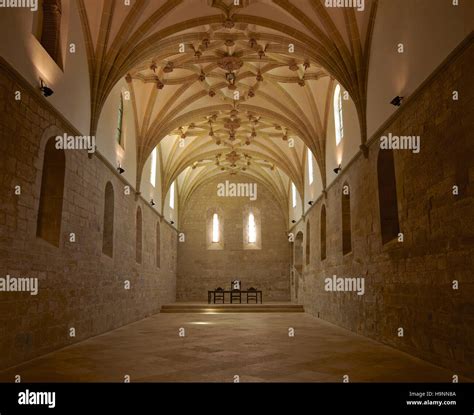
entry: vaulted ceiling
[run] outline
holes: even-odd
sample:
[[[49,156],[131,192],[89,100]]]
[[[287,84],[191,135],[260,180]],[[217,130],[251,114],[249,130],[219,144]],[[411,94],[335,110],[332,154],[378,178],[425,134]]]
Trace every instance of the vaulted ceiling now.
[[[216,175],[226,173],[250,177],[268,186],[285,207],[290,183],[294,182],[300,194],[304,194],[304,167],[307,147],[311,150],[321,171],[325,171],[325,143],[328,119],[334,86],[338,82],[348,91],[357,109],[363,146],[366,139],[366,87],[371,36],[378,0],[367,1],[363,13],[351,8],[326,8],[323,0],[301,0],[292,2],[285,0],[136,0],[128,6],[122,1],[78,0],[88,52],[92,100],[91,134],[95,134],[102,108],[111,89],[123,78],[128,82],[133,106],[137,144],[137,190],[140,186],[141,172],[153,148],[158,145],[163,194],[176,179],[180,189],[180,203],[184,203],[197,187]],[[321,174],[322,188],[326,185],[325,174]]]

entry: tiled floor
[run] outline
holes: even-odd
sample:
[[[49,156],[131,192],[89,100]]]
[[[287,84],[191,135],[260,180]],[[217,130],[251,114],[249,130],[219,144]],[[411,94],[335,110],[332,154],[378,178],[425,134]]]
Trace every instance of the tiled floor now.
[[[450,382],[451,372],[322,321],[304,313],[265,313],[201,314],[181,313],[177,314],[159,314],[50,354],[0,374],[0,381],[12,381],[15,374],[21,374],[23,382],[36,381],[123,381],[125,375],[129,375],[132,381],[217,381],[232,382],[237,374],[241,381],[328,381],[341,382],[344,375],[349,375],[351,381],[435,381]],[[290,327],[295,329],[295,336],[290,338],[287,331]],[[179,337],[179,328],[185,328],[185,337]]]

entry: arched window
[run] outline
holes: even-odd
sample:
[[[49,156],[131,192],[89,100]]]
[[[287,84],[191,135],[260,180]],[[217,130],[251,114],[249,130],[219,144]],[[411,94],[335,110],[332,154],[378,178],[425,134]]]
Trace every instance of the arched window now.
[[[396,183],[395,171],[393,154],[393,150],[380,150],[378,155],[377,164],[378,187],[380,219],[381,228],[382,242],[384,244],[398,237],[400,229],[398,214],[398,207]]]
[[[310,231],[310,222],[308,219],[306,226],[306,246],[305,253],[306,261],[306,265],[309,265],[310,263],[310,248],[311,250],[310,243],[311,236]]]
[[[120,93],[120,99],[118,111],[117,122],[116,139],[118,144],[122,147],[123,147],[123,114],[124,110],[123,95],[124,94]]]
[[[219,218],[217,213],[215,213],[213,214],[212,225],[212,242],[215,243],[219,243],[220,241],[219,222]]]
[[[243,243],[243,249],[248,250],[257,250],[261,249],[262,245],[261,234],[261,214],[259,208],[251,204],[243,207],[242,215]]]
[[[310,186],[312,184],[314,179],[313,164],[313,158],[312,153],[308,147],[307,154],[308,172],[308,181]]]
[[[53,137],[48,140],[45,148],[43,166],[41,188],[39,207],[37,222],[37,236],[58,247],[60,240],[63,200],[65,172],[65,157],[64,150],[58,150],[55,146],[55,138]]]
[[[140,207],[137,208],[136,217],[136,262],[140,264],[142,263],[142,212]]]
[[[342,190],[342,229],[343,255],[344,255],[352,251],[351,236],[351,222],[350,199],[350,188],[348,184],[344,183]]]
[[[171,184],[170,191],[169,205],[171,209],[174,209],[175,195],[175,182],[174,182]]]
[[[326,258],[326,210],[325,205],[322,205],[320,219],[320,238],[321,256],[321,260],[325,260]]]
[[[341,88],[339,84],[335,87],[334,95],[334,99],[333,103],[334,109],[335,131],[336,139],[336,146],[340,143],[344,135],[343,126],[342,100]]]
[[[206,215],[206,245],[208,250],[224,250],[224,214],[222,209],[212,207],[207,210]]]
[[[61,0],[43,0],[41,5],[38,9],[38,25],[37,35],[42,46],[62,70],[63,65],[62,61],[61,44],[60,36],[62,11]]]
[[[153,187],[157,186],[156,185],[156,178],[157,158],[157,147],[155,147],[152,152],[151,155],[151,159],[150,178],[150,182]]]
[[[114,191],[111,182],[107,182],[105,189],[104,217],[103,234],[103,243],[102,252],[109,257],[113,257],[113,251],[114,239],[113,235],[114,231]]]
[[[160,225],[159,220],[156,225],[156,264],[159,269],[161,266],[161,240]]]
[[[295,208],[297,203],[296,191],[296,187],[294,183],[291,183],[291,189],[292,203],[292,207]]]
[[[255,244],[257,241],[257,231],[255,219],[254,214],[250,211],[248,218],[248,243],[251,244]]]

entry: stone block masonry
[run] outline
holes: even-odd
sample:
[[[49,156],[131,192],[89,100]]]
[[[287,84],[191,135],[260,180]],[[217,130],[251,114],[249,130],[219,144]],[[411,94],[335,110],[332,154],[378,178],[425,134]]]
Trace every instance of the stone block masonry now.
[[[248,197],[222,197],[218,195],[218,185],[227,182],[250,183],[251,181],[240,176],[221,175],[198,188],[191,196],[183,212],[180,230],[185,234],[185,242],[178,243],[178,253],[179,257],[177,283],[177,301],[207,301],[207,291],[219,287],[230,289],[231,281],[237,279],[241,281],[243,289],[254,287],[263,291],[264,301],[290,301],[289,276],[290,253],[285,218],[275,198],[264,186],[258,183],[258,197],[253,201]],[[250,207],[257,208],[260,213],[261,221],[257,226],[261,226],[261,249],[250,250],[244,249],[244,215]],[[207,223],[206,218],[208,209],[219,208],[220,219],[223,223],[223,249],[217,250],[207,249],[206,241]]]
[[[29,292],[0,292],[0,368],[9,367],[51,351],[133,322],[158,312],[162,304],[175,302],[176,274],[176,231],[164,221],[161,222],[161,267],[157,268],[155,260],[156,222],[160,220],[159,215],[141,199],[136,202],[134,194],[124,195],[124,181],[97,156],[89,158],[86,150],[66,151],[66,167],[60,243],[58,248],[36,237],[37,219],[45,143],[49,137],[64,134],[78,135],[70,125],[38,95],[2,60],[0,68],[0,276],[38,278],[38,294],[32,297]],[[102,253],[105,185],[109,181],[113,184],[115,205],[114,238],[113,259]],[[138,205],[143,211],[143,264],[135,263],[135,218]],[[20,102],[14,99],[17,89],[22,95]],[[21,195],[15,195],[15,186],[21,186]],[[75,233],[75,242],[69,242],[69,233]],[[125,280],[130,281],[130,290],[125,289]],[[72,327],[76,337],[70,337]]]
[[[327,190],[327,199],[319,198],[305,217],[311,224],[311,262],[305,267],[298,297],[307,312],[338,325],[451,369],[453,374],[462,373],[474,378],[474,94],[472,70],[474,59],[474,44],[470,41],[457,51],[410,100],[405,103],[369,144],[368,160],[360,154],[339,175],[337,179]],[[394,150],[400,230],[404,235],[404,242],[391,241],[382,246],[380,228],[377,176],[377,159],[380,143],[379,138],[390,133],[397,135],[421,135],[421,150],[417,155],[408,150]],[[352,238],[352,252],[346,255],[342,253],[341,193],[345,181],[350,187]],[[323,280],[334,275],[341,277],[365,277],[365,294],[360,296],[352,292],[326,292]],[[327,212],[327,260],[320,261],[320,213],[323,202]],[[294,231],[305,231],[305,223],[301,222]],[[453,100],[453,91],[459,91],[459,101]],[[453,280],[458,280],[459,290],[453,290]],[[453,195],[453,186],[459,186],[459,195]],[[403,337],[398,336],[398,328],[403,328]]]

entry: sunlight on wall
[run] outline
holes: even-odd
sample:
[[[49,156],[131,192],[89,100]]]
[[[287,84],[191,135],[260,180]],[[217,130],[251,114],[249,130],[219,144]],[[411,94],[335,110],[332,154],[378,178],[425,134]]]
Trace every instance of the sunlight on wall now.
[[[336,145],[339,145],[344,135],[343,123],[342,104],[342,98],[340,85],[337,85],[334,92],[334,103],[333,101],[334,109],[335,126],[336,140]]]

